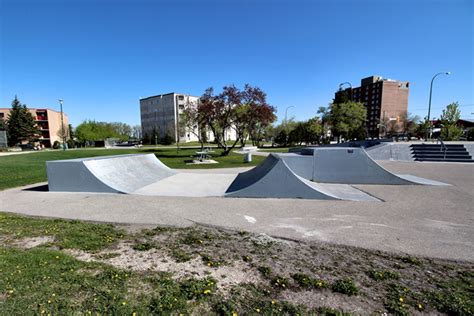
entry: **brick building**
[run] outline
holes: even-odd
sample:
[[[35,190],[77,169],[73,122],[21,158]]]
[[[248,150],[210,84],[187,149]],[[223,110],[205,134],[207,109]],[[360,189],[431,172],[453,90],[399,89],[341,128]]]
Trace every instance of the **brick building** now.
[[[41,132],[39,139],[39,143],[47,148],[51,148],[55,141],[62,142],[61,135],[61,113],[57,111],[49,109],[45,109],[29,108],[29,112],[33,115],[35,121]],[[11,108],[0,108],[0,118],[7,120]],[[64,130],[68,133],[68,116],[63,112]]]
[[[379,76],[371,76],[361,80],[361,87],[349,88],[337,91],[335,95],[336,100],[343,98],[356,102],[362,103],[366,106],[367,112],[367,120],[366,124],[368,137],[377,137],[385,135],[388,131],[390,133],[401,132],[402,120],[407,115],[408,105],[409,83],[390,79],[385,79]]]

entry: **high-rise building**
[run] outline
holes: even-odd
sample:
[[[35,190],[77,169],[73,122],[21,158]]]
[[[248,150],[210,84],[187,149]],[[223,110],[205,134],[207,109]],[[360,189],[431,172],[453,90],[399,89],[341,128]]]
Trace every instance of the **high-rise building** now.
[[[39,140],[39,144],[47,148],[52,147],[55,141],[62,142],[62,137],[63,133],[61,127],[61,113],[57,111],[45,108],[41,109],[37,108],[28,108],[29,112],[31,113],[34,118],[36,124],[40,130]],[[7,119],[12,108],[0,108],[0,119]],[[64,133],[66,134],[66,139],[69,139],[68,134],[69,129],[68,126],[68,116],[63,112]]]
[[[377,137],[385,135],[388,132],[397,132],[401,131],[402,121],[406,116],[408,107],[409,82],[405,82],[389,79],[385,79],[379,76],[371,76],[361,80],[361,86],[354,88],[348,88],[344,90],[337,91],[335,95],[336,100],[343,98],[347,99],[351,101],[363,103],[367,110],[367,119],[366,126],[369,137]]]

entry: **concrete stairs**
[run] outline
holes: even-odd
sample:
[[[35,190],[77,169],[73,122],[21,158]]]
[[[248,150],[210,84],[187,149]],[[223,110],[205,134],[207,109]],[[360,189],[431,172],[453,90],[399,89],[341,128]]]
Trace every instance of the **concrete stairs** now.
[[[415,161],[447,162],[474,162],[470,154],[462,144],[449,144],[445,145],[446,149],[446,154],[441,144],[414,144],[410,146],[413,157]]]

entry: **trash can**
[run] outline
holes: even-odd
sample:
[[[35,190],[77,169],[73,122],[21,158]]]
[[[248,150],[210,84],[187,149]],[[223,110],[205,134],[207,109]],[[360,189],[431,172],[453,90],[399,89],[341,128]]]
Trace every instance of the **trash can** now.
[[[252,160],[252,156],[251,152],[248,152],[244,154],[244,162],[247,163],[251,162]]]

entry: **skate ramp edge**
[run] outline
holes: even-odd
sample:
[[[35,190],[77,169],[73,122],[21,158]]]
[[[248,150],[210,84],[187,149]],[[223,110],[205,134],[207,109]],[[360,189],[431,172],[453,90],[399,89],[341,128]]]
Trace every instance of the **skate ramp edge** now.
[[[137,190],[152,183],[162,180],[177,173],[177,172],[169,168],[156,158],[155,154],[134,154],[130,155],[104,156],[99,157],[52,161],[46,161],[49,190],[54,192],[84,192],[117,193],[132,193]]]
[[[332,187],[327,185],[314,183],[295,174],[281,158],[277,155],[271,154],[258,166],[237,176],[226,192],[225,197],[265,198],[296,198],[309,199],[332,200],[376,201],[380,201],[379,200],[359,190],[348,185],[332,185]]]
[[[387,170],[369,156],[363,148],[319,148],[313,150],[313,165],[312,180],[322,183],[368,184],[397,185],[449,185],[444,183],[409,175],[397,175]]]

